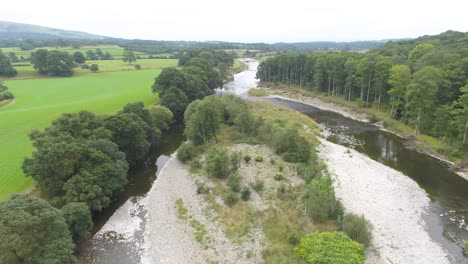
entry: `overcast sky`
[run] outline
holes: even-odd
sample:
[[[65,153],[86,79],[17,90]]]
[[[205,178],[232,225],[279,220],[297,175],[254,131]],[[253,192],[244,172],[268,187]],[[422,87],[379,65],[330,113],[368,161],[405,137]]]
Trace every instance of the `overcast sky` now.
[[[249,42],[277,42],[378,40],[382,39],[415,37],[427,34],[437,34],[450,29],[468,32],[468,0],[347,0],[311,0],[307,1],[291,0],[274,1],[236,0],[232,1],[214,0],[135,0],[131,1],[77,0],[73,1],[60,0],[1,1],[0,20],[40,25],[64,29],[77,30],[95,34],[115,37],[162,40],[195,40],[199,41],[214,40]]]

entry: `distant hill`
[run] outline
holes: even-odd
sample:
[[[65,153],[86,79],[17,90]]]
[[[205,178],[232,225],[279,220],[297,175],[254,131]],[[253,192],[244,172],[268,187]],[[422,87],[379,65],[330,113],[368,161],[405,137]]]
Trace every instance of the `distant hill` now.
[[[13,41],[28,40],[32,40],[39,41],[59,39],[73,40],[77,39],[84,40],[101,40],[110,39],[107,37],[101,36],[78,31],[65,30],[34,25],[18,23],[12,22],[0,21],[0,39],[3,40]]]

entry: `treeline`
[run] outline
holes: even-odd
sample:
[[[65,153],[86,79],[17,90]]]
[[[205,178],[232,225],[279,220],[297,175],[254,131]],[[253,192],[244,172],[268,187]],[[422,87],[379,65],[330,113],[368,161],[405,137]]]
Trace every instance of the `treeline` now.
[[[324,92],[328,95],[342,97],[349,101],[359,101],[365,107],[373,106],[388,112],[389,116],[415,128],[415,133],[422,132],[451,142],[466,150],[467,143],[468,115],[468,33],[449,31],[436,36],[426,36],[413,40],[387,43],[384,47],[364,53],[352,52],[339,52],[296,54],[282,54],[268,59],[260,65],[257,76],[262,82],[278,83],[297,86],[306,89]]]
[[[151,147],[157,147],[163,131],[168,128],[172,120],[172,113],[166,107],[154,106],[146,109],[141,102],[126,105],[117,114],[110,116],[100,116],[84,111],[73,114],[64,114],[54,121],[49,127],[42,131],[34,131],[30,135],[35,150],[30,157],[25,158],[22,168],[25,174],[33,178],[42,197],[46,200],[26,195],[14,195],[11,200],[0,203],[0,231],[2,238],[0,245],[0,263],[76,263],[76,259],[73,255],[75,243],[87,238],[93,225],[91,217],[94,212],[98,212],[110,205],[115,194],[122,190],[127,183],[127,172],[129,168],[146,159]]]
[[[224,51],[216,51],[204,49],[202,50],[191,50],[184,54],[178,64],[184,67],[182,69],[172,68],[164,68],[161,73],[156,79],[152,87],[152,91],[159,94],[161,104],[171,110],[174,114],[175,118],[181,117],[189,103],[197,99],[201,99],[208,95],[213,94],[215,89],[221,87],[224,81],[228,78],[230,73],[229,69],[234,63],[232,55]]]

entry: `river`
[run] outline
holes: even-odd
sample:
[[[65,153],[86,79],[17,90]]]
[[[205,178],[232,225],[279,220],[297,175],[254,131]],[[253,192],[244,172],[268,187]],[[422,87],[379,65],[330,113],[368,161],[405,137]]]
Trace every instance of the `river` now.
[[[430,210],[424,218],[429,233],[433,240],[440,244],[450,255],[454,263],[467,263],[468,259],[463,256],[459,243],[464,240],[468,240],[468,226],[464,223],[468,216],[468,182],[452,172],[443,164],[428,156],[406,148],[402,138],[371,125],[347,118],[341,115],[307,105],[289,101],[272,98],[250,98],[246,92],[257,85],[256,73],[259,63],[251,58],[242,60],[250,67],[246,70],[235,75],[233,80],[225,85],[223,91],[231,92],[249,99],[266,101],[303,112],[315,120],[324,129],[327,140],[356,150],[381,163],[401,172],[415,181],[420,187],[426,191],[431,200]],[[178,126],[173,128],[167,133],[160,145],[157,152],[153,153],[147,163],[131,173],[129,186],[113,205],[97,216],[94,236],[80,247],[78,256],[81,263],[139,263],[143,249],[144,233],[146,222],[146,195],[156,178],[158,170],[183,141],[182,127]]]

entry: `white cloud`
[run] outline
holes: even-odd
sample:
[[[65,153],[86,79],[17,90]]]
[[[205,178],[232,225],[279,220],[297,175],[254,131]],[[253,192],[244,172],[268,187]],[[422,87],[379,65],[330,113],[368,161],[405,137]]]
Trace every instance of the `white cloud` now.
[[[395,0],[391,1],[367,0],[346,1],[342,0],[305,1],[295,0],[271,1],[239,0],[235,1],[207,0],[186,1],[182,0],[122,1],[102,1],[90,0],[70,1],[46,0],[32,1],[5,1],[1,6],[0,20],[20,22],[81,31],[116,37],[167,40],[217,40],[251,42],[276,42],[313,41],[322,40],[345,41],[413,37],[428,34],[435,34],[448,30],[468,31],[468,20],[465,15],[468,5],[468,1],[463,0],[427,1]]]

